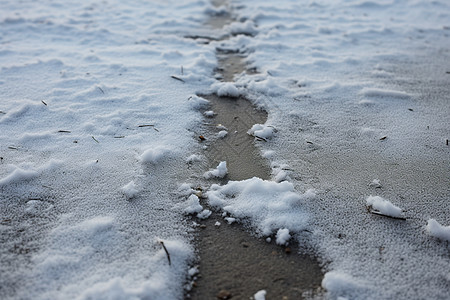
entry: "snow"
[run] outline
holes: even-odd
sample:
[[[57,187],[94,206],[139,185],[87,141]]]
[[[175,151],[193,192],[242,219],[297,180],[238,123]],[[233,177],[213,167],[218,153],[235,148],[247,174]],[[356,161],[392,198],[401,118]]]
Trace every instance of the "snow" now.
[[[127,199],[131,199],[135,197],[138,193],[139,191],[134,181],[130,181],[130,182],[121,188],[121,190],[123,193],[127,198]]]
[[[206,168],[193,176],[190,172],[207,162],[197,141],[198,129],[211,110],[209,101],[197,95],[210,93],[230,97],[246,97],[270,115],[267,124],[249,124],[249,134],[271,141],[257,145],[272,167],[272,181],[255,178],[214,186],[207,192],[209,204],[224,211],[225,222],[242,222],[257,234],[286,243],[296,243],[300,232],[308,228],[307,244],[324,264],[326,273],[322,285],[331,299],[444,299],[448,297],[448,245],[440,240],[449,241],[449,206],[449,148],[444,144],[449,135],[449,35],[450,4],[444,1],[402,1],[324,0],[305,3],[287,0],[272,1],[234,0],[228,5],[214,7],[208,0],[164,1],[64,1],[64,5],[50,0],[34,1],[2,1],[0,15],[0,208],[2,220],[0,297],[7,299],[182,299],[184,283],[195,254],[187,214],[203,219],[212,212],[204,209],[190,184],[180,184],[188,179],[201,177]],[[216,47],[245,54],[248,67],[258,71],[236,74],[233,84],[215,81]],[[204,27],[207,15],[219,15],[230,12],[236,20],[220,31]],[[405,222],[367,215],[363,200],[375,210],[393,216],[402,216],[402,207],[409,216]],[[204,174],[212,180],[226,176],[226,162]],[[192,36],[222,36],[232,34],[223,41],[193,40]],[[171,266],[160,241],[169,249]]]
[[[209,106],[209,101],[196,95],[216,81],[210,76],[217,64],[215,49],[183,37],[204,30],[205,8],[211,6],[208,1],[141,1],[125,2],[115,0],[103,3],[94,0],[57,2],[45,1],[2,2],[0,14],[0,149],[0,203],[1,219],[11,219],[10,224],[1,226],[1,268],[0,299],[181,299],[189,264],[196,258],[189,233],[191,228],[182,209],[175,209],[188,198],[191,188],[178,192],[179,183],[190,177],[185,161],[193,163],[203,160],[192,131],[204,119],[201,111]],[[171,256],[171,267],[159,241],[163,240]],[[201,210],[201,216],[206,217],[209,212]],[[9,251],[19,244],[17,251]]]
[[[274,133],[274,129],[273,127],[262,124],[254,124],[248,131],[247,133],[253,136],[266,139],[270,139],[273,135]]]
[[[240,93],[237,87],[233,83],[229,82],[222,82],[224,83],[219,83],[215,84],[215,86],[217,90],[216,92],[218,96],[223,97],[239,97]]]
[[[200,201],[199,199],[196,195],[192,194],[193,195],[190,195],[188,199],[183,203],[184,209],[183,208],[184,213],[189,214],[193,214],[200,213],[203,209],[204,208],[200,205]]]
[[[288,242],[291,237],[291,236],[289,233],[289,229],[285,228],[284,228],[277,230],[276,239],[276,243],[279,245],[287,245]]]
[[[227,136],[228,132],[229,131],[223,130],[221,130],[221,131],[217,133],[217,136],[220,138],[225,138]]]
[[[215,177],[217,178],[221,178],[225,177],[228,171],[227,168],[226,163],[227,162],[223,161],[221,162],[220,162],[216,169],[208,171],[209,172],[204,173],[204,177],[207,179],[210,179]]]
[[[266,292],[265,290],[262,290],[258,291],[256,294],[255,292],[254,299],[255,300],[265,300]]]
[[[394,205],[389,201],[379,196],[369,196],[366,200],[367,205],[376,211],[379,212],[384,215],[395,217],[401,217],[402,215],[402,209]]]
[[[427,233],[432,236],[442,240],[450,241],[450,226],[444,226],[440,224],[434,219],[429,219],[426,228]]]
[[[283,229],[280,233],[279,241],[287,241],[288,237],[290,231],[298,232],[306,228],[308,217],[301,207],[302,203],[309,200],[314,199],[315,195],[313,191],[308,191],[303,194],[299,194],[295,192],[292,183],[286,181],[279,183],[265,180],[256,177],[241,181],[231,181],[224,185],[213,184],[207,193],[208,201],[211,206],[222,209],[234,218],[242,219],[247,218],[258,233],[265,236],[269,236],[279,229]]]

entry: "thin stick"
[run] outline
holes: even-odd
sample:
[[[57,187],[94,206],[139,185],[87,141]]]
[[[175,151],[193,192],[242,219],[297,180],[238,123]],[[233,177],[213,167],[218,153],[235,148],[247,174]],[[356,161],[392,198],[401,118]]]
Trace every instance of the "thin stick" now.
[[[71,131],[65,130],[59,130],[58,133],[71,133]]]
[[[47,106],[47,103],[45,101],[41,100],[42,103],[46,106]]]
[[[178,77],[172,75],[171,78],[175,79],[184,83],[185,81],[182,79]]]
[[[266,142],[267,142],[267,139],[266,139],[262,137],[260,137],[256,135],[253,136],[256,138],[262,140]]]
[[[99,90],[104,94],[105,94],[104,90],[100,87],[98,87]]]
[[[93,135],[92,138],[95,142],[99,143],[99,142]]]
[[[143,124],[145,125],[138,125],[138,127],[153,127],[156,125],[147,124]]]
[[[377,211],[371,210],[370,209],[370,213],[377,215],[382,216],[389,218],[401,220],[408,220],[404,217],[396,217],[383,214]]]
[[[166,247],[165,246],[163,241],[159,241],[166,253],[168,260],[169,265],[171,265],[171,262],[170,255]]]

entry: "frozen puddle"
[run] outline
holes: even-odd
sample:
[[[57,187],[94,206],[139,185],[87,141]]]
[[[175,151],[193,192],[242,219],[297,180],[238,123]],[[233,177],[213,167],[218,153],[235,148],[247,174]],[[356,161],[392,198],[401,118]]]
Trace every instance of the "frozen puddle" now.
[[[199,221],[198,238],[196,243],[200,259],[198,268],[200,272],[194,278],[193,288],[187,296],[193,299],[248,299],[261,290],[266,290],[268,299],[298,299],[307,293],[314,293],[319,289],[323,276],[319,263],[308,255],[300,255],[295,240],[291,240],[291,244],[284,246],[277,245],[274,237],[268,240],[253,236],[244,230],[241,223],[233,222],[235,218],[223,218],[221,210],[214,210],[215,207],[207,207],[215,212],[210,217]],[[210,101],[210,105],[204,112],[206,122],[204,131],[209,133],[204,136],[205,155],[209,160],[211,168],[215,168],[221,162],[226,161],[227,176],[209,181],[204,185],[208,186],[216,182],[223,185],[230,181],[239,181],[256,177],[269,181],[271,170],[255,145],[258,142],[265,142],[264,138],[257,139],[247,133],[254,124],[264,124],[267,120],[267,112],[257,108],[243,97],[211,94],[201,96]],[[219,64],[217,77],[224,82],[231,82],[235,74],[247,71],[242,54],[232,51],[224,51],[219,49],[217,53]],[[213,17],[208,25],[218,28],[231,22],[230,14],[220,14],[218,21]],[[207,199],[201,205],[207,206]],[[224,3],[217,1],[216,6]]]

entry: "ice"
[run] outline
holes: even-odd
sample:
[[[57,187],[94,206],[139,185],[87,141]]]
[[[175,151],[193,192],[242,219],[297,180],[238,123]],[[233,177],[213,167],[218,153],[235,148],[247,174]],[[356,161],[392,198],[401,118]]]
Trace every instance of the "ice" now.
[[[402,209],[394,205],[389,201],[379,196],[369,196],[366,200],[368,206],[384,215],[395,217],[401,217],[403,212]]]
[[[204,176],[206,179],[210,179],[215,177],[220,178],[221,178],[225,177],[228,171],[227,168],[226,163],[227,162],[223,161],[221,162],[220,162],[216,169],[208,171],[209,172],[204,173]]]
[[[434,219],[429,219],[426,228],[427,233],[432,236],[442,240],[450,241],[450,226],[444,226],[440,224]]]

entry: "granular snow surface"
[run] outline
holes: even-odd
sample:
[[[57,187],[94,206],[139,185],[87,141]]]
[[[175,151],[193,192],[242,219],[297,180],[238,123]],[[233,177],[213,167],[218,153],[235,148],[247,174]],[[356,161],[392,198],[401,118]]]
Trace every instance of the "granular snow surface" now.
[[[216,113],[208,110],[208,100],[196,95],[210,93],[232,97],[244,96],[270,113],[267,124],[249,124],[249,133],[264,139],[254,139],[272,167],[272,181],[253,178],[221,185],[213,183],[227,174],[226,162],[195,175],[199,178],[208,177],[212,186],[207,193],[209,204],[225,212],[222,226],[243,221],[256,233],[283,245],[295,243],[316,253],[326,273],[322,283],[327,299],[448,299],[450,259],[449,255],[450,197],[450,61],[450,4],[445,1],[361,0],[274,1],[232,0],[229,6],[214,7],[208,0],[126,1],[0,1],[0,260],[0,299],[183,299],[186,278],[195,274],[191,265],[195,257],[190,226],[185,215],[207,218],[212,212],[202,206],[189,182],[191,165],[204,163],[205,158],[197,141],[199,124]],[[220,83],[212,76],[217,65],[216,48],[247,55],[247,64],[254,72],[238,74],[233,83]],[[208,15],[230,12],[236,19],[221,32],[203,26]],[[397,220],[369,213],[366,206],[404,218]],[[221,41],[197,37],[222,36],[228,32],[231,38]],[[265,290],[254,295],[264,300]]]

